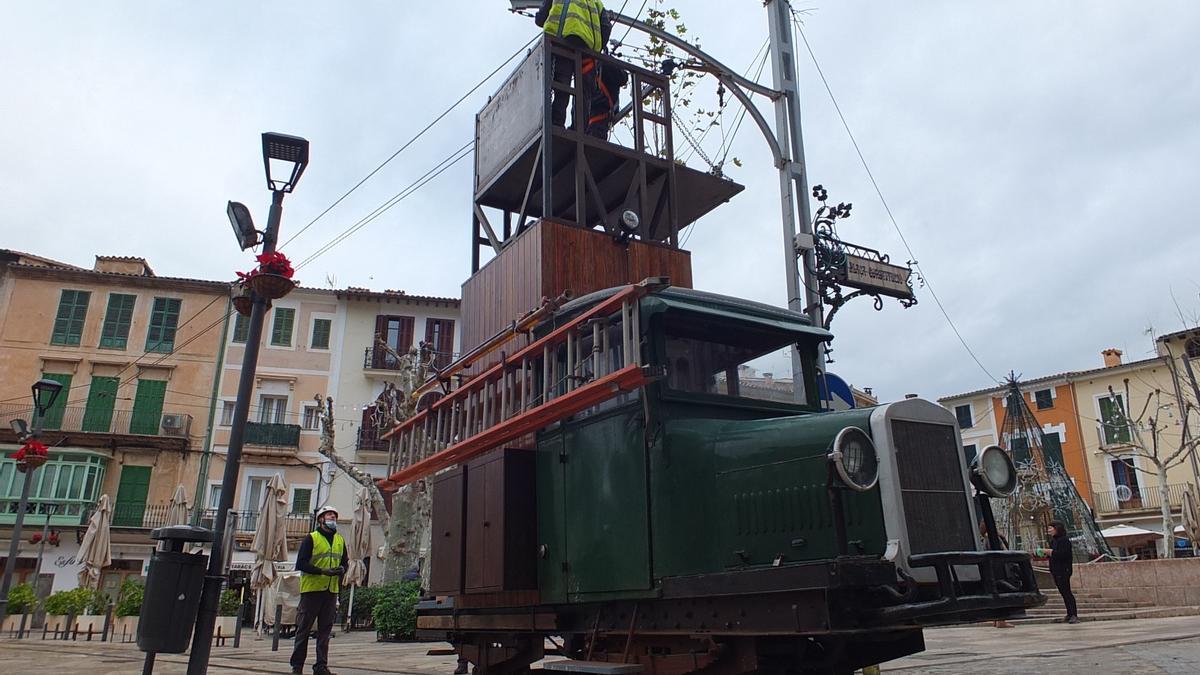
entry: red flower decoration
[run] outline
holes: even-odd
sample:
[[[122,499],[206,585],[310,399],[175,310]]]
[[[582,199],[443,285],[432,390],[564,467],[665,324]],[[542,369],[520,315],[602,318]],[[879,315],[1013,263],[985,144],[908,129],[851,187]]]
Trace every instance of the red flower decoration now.
[[[248,273],[236,272],[239,278],[246,280],[260,273],[280,275],[290,279],[294,274],[294,270],[288,258],[281,252],[276,251],[271,253],[264,253],[257,256],[256,259],[259,263],[259,267]]]
[[[9,457],[15,460],[20,461],[29,456],[35,455],[39,455],[44,457],[48,457],[48,447],[34,439],[30,439],[17,451]]]

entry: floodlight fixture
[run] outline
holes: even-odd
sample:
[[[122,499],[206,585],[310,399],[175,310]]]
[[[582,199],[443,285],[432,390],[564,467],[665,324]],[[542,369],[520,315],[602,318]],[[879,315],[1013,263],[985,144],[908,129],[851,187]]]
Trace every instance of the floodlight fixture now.
[[[1000,446],[992,445],[987,447],[976,457],[972,463],[970,475],[972,483],[981,491],[992,497],[999,498],[1005,498],[1011,495],[1018,486],[1018,479],[1016,467],[1010,456]]]
[[[264,167],[269,189],[274,192],[291,193],[309,162],[309,142],[305,139],[295,136],[271,132],[262,134],[262,144]]]
[[[255,228],[251,214],[248,208],[243,203],[229,201],[227,207],[227,214],[240,247],[243,251],[256,245],[261,241],[259,233]]]
[[[43,378],[34,383],[31,388],[35,407],[39,416],[45,415],[46,411],[54,404],[63,388],[62,383],[48,378]]]
[[[28,434],[28,428],[24,419],[14,419],[10,421],[10,427],[17,436],[19,438],[25,438]]]

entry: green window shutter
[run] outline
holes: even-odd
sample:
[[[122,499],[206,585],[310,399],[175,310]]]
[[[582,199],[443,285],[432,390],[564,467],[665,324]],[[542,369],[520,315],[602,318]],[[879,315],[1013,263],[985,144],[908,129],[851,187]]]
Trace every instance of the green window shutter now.
[[[130,424],[129,433],[144,435],[158,435],[166,387],[165,381],[139,379]]]
[[[270,344],[274,346],[291,346],[295,312],[294,308],[276,308],[275,310]]]
[[[173,351],[175,337],[180,311],[180,300],[172,298],[155,298],[148,329],[145,351],[150,352],[169,353]]]
[[[80,344],[87,310],[87,306],[90,300],[90,291],[62,290],[50,344],[76,346]]]
[[[48,430],[56,430],[61,428],[70,393],[72,374],[43,374],[43,378],[53,380],[61,383],[63,387],[52,406],[48,408],[43,418],[42,428]]]
[[[136,295],[110,294],[99,345],[101,348],[120,349],[126,348],[136,299]]]
[[[311,512],[311,489],[303,488],[295,488],[293,494],[293,498],[291,512],[297,514]]]
[[[1119,394],[1115,400],[1109,396],[1099,400],[1104,440],[1106,444],[1129,443],[1131,439],[1130,429],[1123,420],[1123,416],[1120,410],[1120,404],[1124,401]]]
[[[152,467],[126,465],[121,468],[120,480],[113,510],[112,526],[141,527],[143,523]]]
[[[239,313],[235,313],[232,342],[237,343],[245,343],[248,338],[249,321],[247,317]]]
[[[331,332],[331,320],[327,319],[314,319],[311,341],[311,348],[316,349],[328,349],[329,347]]]
[[[108,433],[110,430],[119,382],[119,378],[93,376],[90,387],[84,416],[82,430],[86,432]]]

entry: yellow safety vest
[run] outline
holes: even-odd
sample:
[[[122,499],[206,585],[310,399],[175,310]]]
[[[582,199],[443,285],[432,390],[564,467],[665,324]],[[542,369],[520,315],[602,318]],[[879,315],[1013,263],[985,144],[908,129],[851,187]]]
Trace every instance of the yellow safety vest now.
[[[334,533],[332,544],[320,533],[315,531],[309,534],[313,545],[311,561],[314,566],[323,569],[334,569],[340,567],[345,548],[345,541],[340,534]],[[339,577],[320,574],[312,574],[301,570],[301,594],[317,591],[339,592]]]
[[[544,27],[546,33],[560,37],[577,36],[592,50],[599,51],[603,48],[601,25],[601,18],[604,8],[601,0],[556,0],[552,5]]]

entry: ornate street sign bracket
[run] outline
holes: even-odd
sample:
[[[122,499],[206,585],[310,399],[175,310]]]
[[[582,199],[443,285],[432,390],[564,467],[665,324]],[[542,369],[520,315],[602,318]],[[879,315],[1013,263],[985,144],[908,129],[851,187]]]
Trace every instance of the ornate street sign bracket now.
[[[824,328],[829,329],[833,318],[843,305],[855,298],[864,296],[874,298],[874,309],[879,312],[884,306],[883,296],[895,298],[905,309],[917,304],[913,286],[913,260],[902,266],[890,263],[889,256],[877,250],[842,240],[837,233],[836,222],[850,217],[852,204],[842,202],[833,207],[827,203],[828,193],[820,184],[812,188],[812,196],[821,203],[814,216],[814,246],[816,257],[816,274],[823,303],[831,308],[825,317]]]

